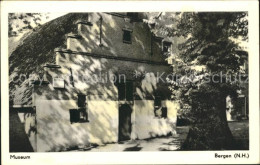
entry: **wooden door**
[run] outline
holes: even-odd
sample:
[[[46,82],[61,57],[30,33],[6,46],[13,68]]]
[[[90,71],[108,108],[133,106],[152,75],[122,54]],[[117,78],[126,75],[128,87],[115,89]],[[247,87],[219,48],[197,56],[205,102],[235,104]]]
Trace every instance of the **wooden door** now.
[[[119,107],[119,141],[121,141],[130,140],[131,138],[131,129],[132,131],[131,118],[132,108],[131,106],[127,104],[124,104]]]

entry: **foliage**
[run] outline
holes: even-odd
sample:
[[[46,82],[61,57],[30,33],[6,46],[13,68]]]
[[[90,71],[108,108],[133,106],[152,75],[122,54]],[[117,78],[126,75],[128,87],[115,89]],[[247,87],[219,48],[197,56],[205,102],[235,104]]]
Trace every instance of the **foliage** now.
[[[226,115],[225,98],[229,95],[235,99],[237,95],[237,91],[240,87],[240,83],[237,78],[241,71],[241,67],[247,58],[247,53],[241,53],[241,48],[237,40],[247,41],[248,26],[247,13],[243,12],[224,12],[220,13],[188,12],[183,13],[175,13],[171,15],[162,14],[161,18],[166,17],[170,18],[173,26],[164,26],[160,25],[160,19],[157,23],[157,31],[162,31],[170,37],[176,37],[182,39],[182,43],[178,43],[178,52],[175,56],[174,70],[175,78],[167,80],[171,83],[172,98],[179,101],[182,107],[189,105],[191,108],[182,109],[179,113],[187,118],[192,122],[192,126],[187,137],[181,149],[187,150],[229,149],[234,149],[236,145],[233,140],[232,135],[227,124]]]
[[[240,37],[246,41],[248,32],[247,27],[248,23],[246,18],[247,14],[245,13],[182,13],[178,22],[177,26],[173,31],[180,36],[186,37],[186,41],[178,45],[180,50],[179,57],[183,62],[182,64],[177,66],[176,73],[180,78],[171,81],[172,85],[171,89],[173,93],[173,98],[182,100],[185,103],[191,104],[192,96],[192,92],[202,91],[203,92],[209,91],[213,92],[210,87],[213,85],[216,91],[223,94],[223,98],[228,95],[236,96],[236,91],[239,87],[239,82],[230,80],[237,78],[240,70],[240,66],[244,63],[246,58],[239,53],[240,46],[233,40]],[[189,81],[182,81],[185,77]],[[197,97],[204,97],[203,93]],[[209,83],[216,80],[215,83]],[[198,69],[200,65],[202,69]],[[217,84],[216,82],[222,82]]]
[[[35,30],[35,27],[37,27],[41,25],[41,21],[44,15],[47,19],[49,17],[45,14],[37,13],[9,13],[8,18],[8,33],[9,37],[16,36],[23,32],[27,30]]]

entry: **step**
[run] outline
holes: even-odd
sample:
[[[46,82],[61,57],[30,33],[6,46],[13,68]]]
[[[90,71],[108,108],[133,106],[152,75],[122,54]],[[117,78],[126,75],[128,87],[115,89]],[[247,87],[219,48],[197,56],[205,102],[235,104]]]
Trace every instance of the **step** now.
[[[32,80],[31,83],[35,85],[46,85],[50,84],[49,81],[43,80]]]
[[[43,67],[50,68],[61,68],[61,66],[56,64],[47,64]]]
[[[93,24],[91,22],[87,21],[77,21],[76,24],[81,24],[89,26],[93,26]]]
[[[82,39],[83,37],[81,35],[77,34],[69,34],[68,33],[67,38],[69,38]]]

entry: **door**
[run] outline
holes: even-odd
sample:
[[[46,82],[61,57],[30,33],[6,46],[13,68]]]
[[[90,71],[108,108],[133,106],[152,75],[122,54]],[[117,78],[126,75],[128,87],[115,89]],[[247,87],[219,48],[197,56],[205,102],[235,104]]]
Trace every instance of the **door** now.
[[[133,104],[133,82],[131,81],[125,81],[127,82],[122,82],[118,83],[118,91],[119,109],[119,133],[118,135],[119,141],[131,140],[131,132],[132,128],[131,121],[131,116]]]
[[[119,107],[119,141],[121,141],[130,140],[131,138],[131,131],[132,127],[131,122],[131,116],[132,110],[131,106],[127,104],[124,104]]]

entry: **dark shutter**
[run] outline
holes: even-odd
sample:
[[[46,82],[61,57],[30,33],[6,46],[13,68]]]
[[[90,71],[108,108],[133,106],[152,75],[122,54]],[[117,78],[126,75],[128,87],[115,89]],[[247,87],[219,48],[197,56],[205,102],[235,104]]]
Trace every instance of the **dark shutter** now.
[[[69,110],[70,112],[70,122],[72,123],[79,122],[80,118],[80,115],[78,110],[76,109],[71,109]]]

